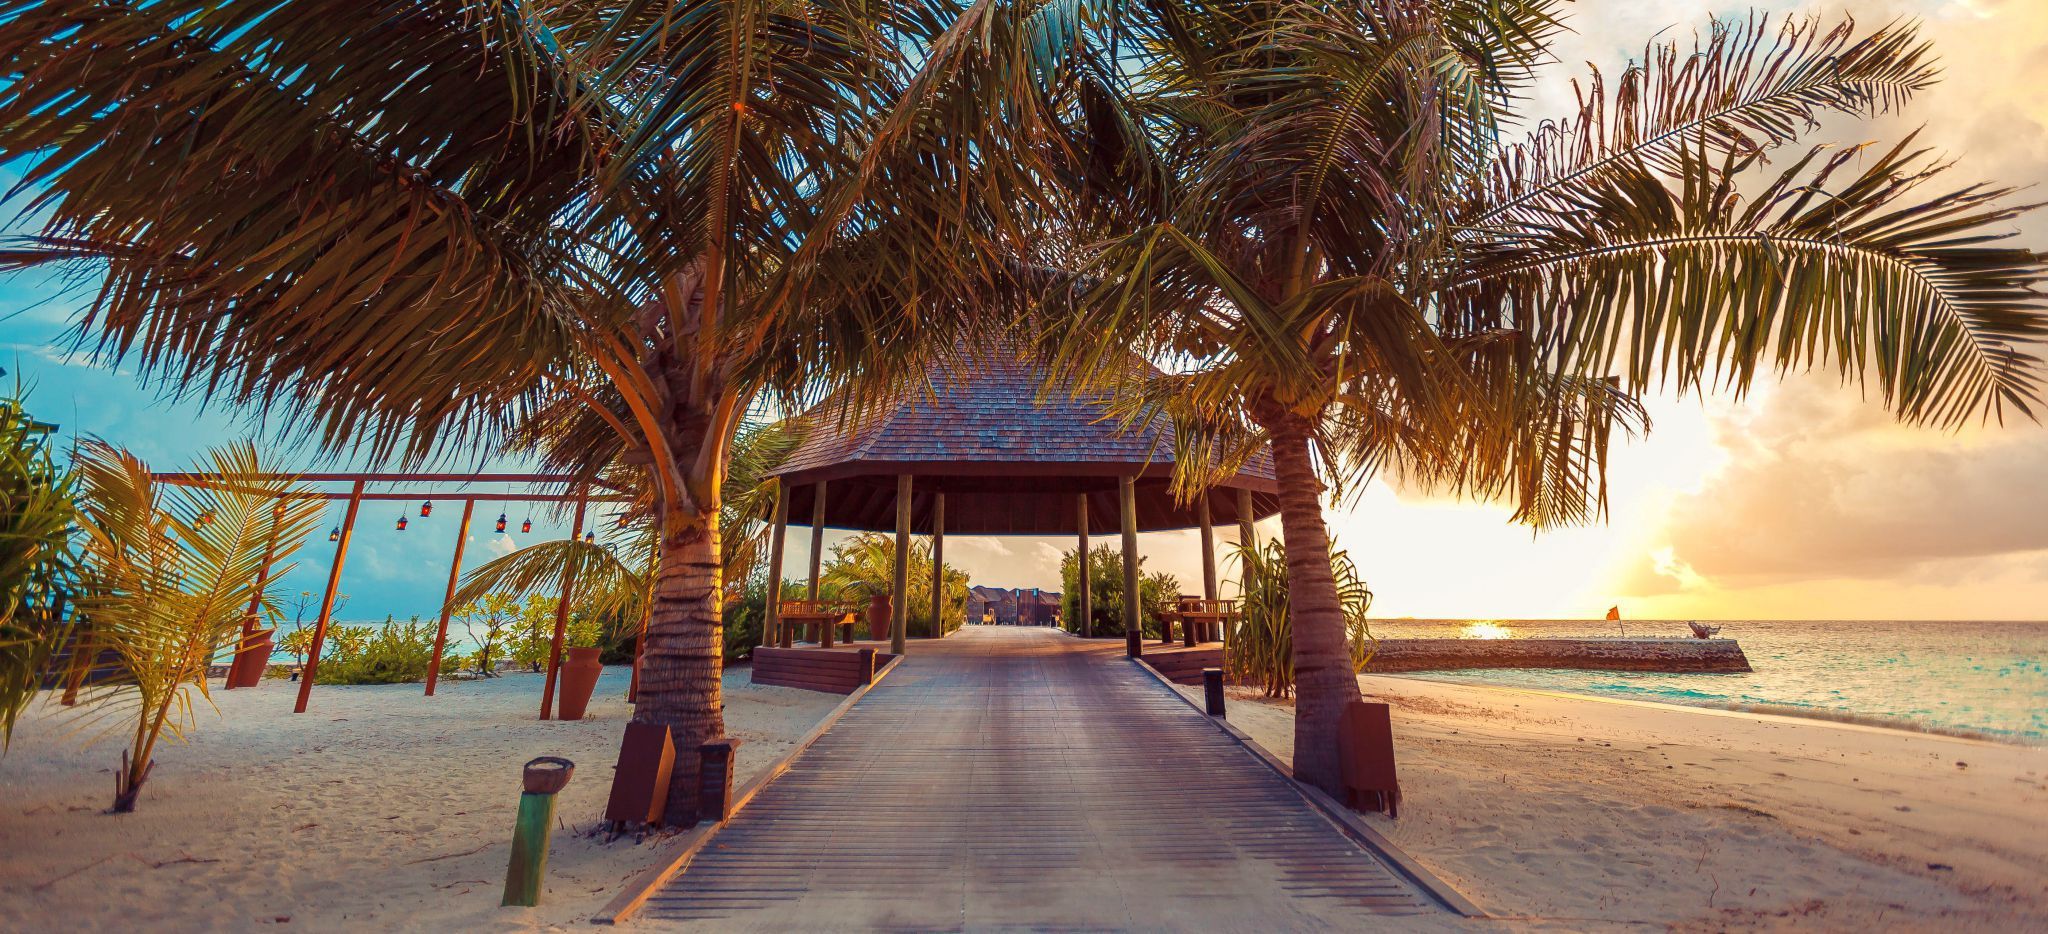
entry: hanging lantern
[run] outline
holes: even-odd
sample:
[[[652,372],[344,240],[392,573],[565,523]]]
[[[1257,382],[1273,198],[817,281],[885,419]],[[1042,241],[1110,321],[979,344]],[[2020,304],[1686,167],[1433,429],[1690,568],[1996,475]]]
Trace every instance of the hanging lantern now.
[[[396,531],[402,532],[406,530],[408,523],[408,519],[402,514],[398,519],[396,525]]]
[[[507,527],[507,516],[502,513],[497,519],[495,525],[495,531],[499,533],[505,532]]]
[[[433,507],[431,500],[424,501],[420,509],[421,518],[430,517]]]
[[[531,532],[532,524],[531,519],[529,518],[522,522],[520,529],[522,534],[529,533]]]
[[[594,543],[595,537],[594,532],[585,532],[583,539],[585,543]]]
[[[330,543],[338,542],[340,537],[340,531],[338,526],[331,529],[328,539]]]
[[[196,522],[198,526],[203,527],[211,524],[214,519],[214,514],[210,509],[202,511],[197,517]]]
[[[625,513],[621,513],[618,518],[617,527],[624,528],[628,525],[628,515]]]
[[[286,507],[282,502],[275,506],[273,511],[274,517],[281,520],[285,517],[287,511]]]

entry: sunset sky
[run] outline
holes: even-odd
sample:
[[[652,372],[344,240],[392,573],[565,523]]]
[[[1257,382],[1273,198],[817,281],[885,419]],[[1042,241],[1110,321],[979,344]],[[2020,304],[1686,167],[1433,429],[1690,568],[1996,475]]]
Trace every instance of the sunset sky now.
[[[1653,399],[1654,433],[1623,447],[1613,460],[1610,522],[1538,536],[1508,524],[1505,506],[1432,499],[1377,484],[1327,514],[1333,530],[1378,595],[1375,616],[1589,618],[1618,603],[1630,618],[2048,618],[2048,430],[2026,421],[1950,433],[1903,429],[1835,377],[1816,373],[1764,388],[1745,399]],[[1827,139],[1892,139],[1924,123],[1924,140],[1961,160],[1955,178],[2035,186],[2048,179],[2048,3],[2041,0],[1856,0],[1850,2],[1578,0],[1534,116],[1564,115],[1570,80],[1590,61],[1614,71],[1661,29],[1680,37],[1704,27],[1710,14],[1751,10],[1851,13],[1869,27],[1900,16],[1921,19],[1945,65],[1945,79],[1902,114],[1874,124],[1830,124]],[[160,401],[156,389],[66,356],[54,346],[79,305],[79,292],[44,277],[0,279],[0,365],[35,385],[30,402],[38,416],[127,445],[169,470],[209,443],[248,433],[240,414]],[[350,558],[347,618],[435,611],[455,523],[417,523],[403,536],[391,531],[396,509],[372,510]],[[983,585],[1057,587],[1057,554],[1064,540],[949,538],[946,556]],[[1144,537],[1149,567],[1173,571],[1192,589],[1200,587],[1192,533]],[[330,551],[320,540],[306,547],[287,586],[316,590]],[[2048,214],[2036,214],[2020,229],[2025,245],[2048,250]],[[480,532],[470,553],[502,552],[521,542]],[[791,568],[798,575],[805,534],[792,529]]]

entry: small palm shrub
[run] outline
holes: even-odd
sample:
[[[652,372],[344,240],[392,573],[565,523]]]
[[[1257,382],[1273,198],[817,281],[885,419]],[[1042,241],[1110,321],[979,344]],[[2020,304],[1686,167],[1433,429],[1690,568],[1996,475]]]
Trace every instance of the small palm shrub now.
[[[166,731],[177,737],[192,721],[191,691],[205,695],[207,666],[217,654],[235,645],[253,599],[262,609],[276,609],[266,592],[255,590],[255,580],[277,581],[286,568],[279,567],[313,529],[324,504],[301,493],[296,484],[265,478],[254,446],[244,442],[212,451],[200,470],[226,482],[221,490],[159,484],[147,465],[128,452],[97,441],[85,441],[74,460],[80,483],[79,522],[83,564],[78,611],[86,621],[85,637],[94,651],[112,651],[119,659],[117,676],[93,686],[86,698],[95,712],[132,712],[134,729],[118,773],[114,812],[131,812],[153,767],[156,742]]]
[[[1089,558],[1090,601],[1093,620],[1092,634],[1097,637],[1114,638],[1124,636],[1123,611],[1124,574],[1121,552],[1105,544],[1091,548]],[[1160,638],[1163,616],[1176,610],[1181,584],[1168,572],[1141,574],[1140,585],[1142,635],[1147,638]],[[1079,606],[1079,574],[1075,550],[1063,553],[1061,569],[1063,627],[1071,632],[1082,633]],[[1140,556],[1141,571],[1144,558]]]
[[[1289,697],[1293,688],[1293,646],[1284,544],[1271,540],[1262,547],[1239,546],[1237,556],[1245,584],[1241,618],[1231,631],[1226,660],[1226,671],[1233,681],[1260,686],[1268,697]],[[1373,597],[1345,552],[1333,550],[1331,564],[1345,618],[1354,671],[1363,669],[1376,647],[1367,616]]]

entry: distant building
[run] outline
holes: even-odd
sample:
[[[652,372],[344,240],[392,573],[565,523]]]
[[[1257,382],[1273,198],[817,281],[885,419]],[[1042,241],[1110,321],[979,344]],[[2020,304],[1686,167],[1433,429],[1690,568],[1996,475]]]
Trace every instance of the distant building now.
[[[1001,625],[1030,625],[1051,626],[1059,623],[1062,594],[1033,588],[1013,588],[1009,589],[975,586],[970,589],[966,605],[966,618],[971,623],[990,622]]]

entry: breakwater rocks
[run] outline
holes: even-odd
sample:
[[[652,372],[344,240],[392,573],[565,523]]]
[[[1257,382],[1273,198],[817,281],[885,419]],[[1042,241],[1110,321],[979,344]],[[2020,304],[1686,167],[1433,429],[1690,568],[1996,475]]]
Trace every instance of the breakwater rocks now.
[[[1372,673],[1498,668],[1549,668],[1594,670],[1674,672],[1748,672],[1752,669],[1736,640],[1729,639],[1654,638],[1511,638],[1507,639],[1382,639],[1364,671]]]

